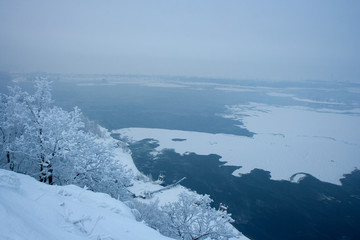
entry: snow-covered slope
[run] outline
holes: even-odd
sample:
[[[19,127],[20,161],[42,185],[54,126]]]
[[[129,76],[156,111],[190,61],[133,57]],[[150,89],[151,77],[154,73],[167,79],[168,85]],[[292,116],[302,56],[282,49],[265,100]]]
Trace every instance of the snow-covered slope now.
[[[142,223],[136,221],[130,209],[121,202],[112,198],[108,195],[100,193],[95,193],[72,185],[66,186],[52,186],[41,183],[28,176],[0,169],[0,239],[13,240],[40,240],[45,239],[60,240],[103,239],[101,240],[117,239],[146,240],[153,239],[155,240],[168,239]]]

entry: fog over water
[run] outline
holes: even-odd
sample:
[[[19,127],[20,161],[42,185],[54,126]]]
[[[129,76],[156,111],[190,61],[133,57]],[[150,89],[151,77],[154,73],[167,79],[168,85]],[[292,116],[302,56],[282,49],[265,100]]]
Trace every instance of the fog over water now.
[[[3,0],[0,3],[0,71],[25,72],[151,74],[192,76],[221,77],[247,79],[288,80],[303,80],[310,79],[359,81],[360,71],[359,65],[360,59],[360,29],[357,25],[360,21],[360,2],[355,0],[343,1],[328,0],[310,1],[252,1],[248,0],[232,1],[167,1],[163,0],[147,1],[97,1],[91,0],[87,1]]]

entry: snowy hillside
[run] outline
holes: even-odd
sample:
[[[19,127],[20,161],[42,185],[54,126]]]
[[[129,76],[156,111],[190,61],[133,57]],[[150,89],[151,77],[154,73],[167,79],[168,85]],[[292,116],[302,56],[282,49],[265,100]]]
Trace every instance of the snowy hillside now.
[[[0,239],[161,239],[165,239],[160,233],[166,236],[181,239],[193,239],[205,236],[212,239],[237,237],[241,235],[230,223],[234,221],[226,210],[212,208],[209,204],[213,201],[207,196],[184,193],[190,191],[184,188],[178,188],[162,193],[170,188],[154,184],[137,170],[126,145],[111,137],[108,131],[82,118],[81,111],[76,107],[71,113],[52,105],[51,90],[51,83],[43,78],[35,80],[35,92],[32,96],[18,87],[9,88],[10,94],[0,95],[0,122],[2,138],[0,145],[0,167],[29,175],[25,176],[1,170],[0,177],[1,226],[8,230],[1,232]],[[133,194],[155,200],[164,204],[157,206],[147,200],[143,203],[131,198]],[[183,222],[182,214],[190,214],[194,216]],[[44,185],[29,177],[31,176],[49,185]],[[108,193],[108,195],[94,192]],[[127,201],[125,206],[122,201]],[[89,191],[80,187],[86,187]]]
[[[52,186],[41,183],[28,176],[0,169],[0,225],[2,230],[0,232],[0,239],[13,240],[23,239],[30,240],[53,239],[53,240],[106,239],[130,239],[134,240],[165,239],[170,239],[141,223],[136,221],[130,209],[121,202],[116,200],[105,194],[92,192],[72,185],[66,186]]]

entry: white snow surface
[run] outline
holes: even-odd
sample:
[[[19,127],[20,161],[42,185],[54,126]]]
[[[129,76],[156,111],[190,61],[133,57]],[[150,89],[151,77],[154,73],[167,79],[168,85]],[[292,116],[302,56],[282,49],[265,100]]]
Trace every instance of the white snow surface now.
[[[144,199],[138,198],[138,200],[143,202],[145,203],[158,200],[160,206],[177,201],[181,192],[186,192],[189,194],[195,193],[180,185],[178,185],[174,187],[169,189],[165,189],[164,187],[158,184],[152,182],[134,181],[132,186],[128,188],[129,190],[137,196],[142,195],[146,192],[151,192],[158,191],[158,192],[154,194],[152,198],[148,199]],[[166,190],[160,191],[158,190],[164,189]]]
[[[161,235],[156,231],[148,227],[144,224],[136,221],[130,209],[120,201],[112,198],[106,194],[92,192],[72,185],[66,186],[52,186],[41,183],[28,176],[0,169],[0,239],[9,240],[46,240],[50,239],[55,240],[69,240],[94,239],[113,240],[117,239],[126,240],[145,240],[154,239],[152,240],[171,239]]]
[[[279,180],[289,180],[292,175],[301,172],[308,173],[322,181],[339,184],[343,174],[349,173],[356,169],[360,168],[360,117],[358,108],[349,114],[345,114],[340,111],[334,111],[325,109],[317,110],[301,107],[283,107],[253,103],[246,105],[228,106],[229,114],[222,116],[244,122],[244,127],[256,134],[252,138],[227,134],[214,134],[198,132],[159,129],[137,128],[127,128],[112,131],[135,141],[150,138],[158,140],[160,146],[155,150],[173,149],[180,154],[191,152],[202,155],[218,154],[226,164],[241,167],[232,173],[237,176],[248,173],[256,168],[270,171],[272,179]],[[174,138],[187,139],[184,141],[173,141]]]

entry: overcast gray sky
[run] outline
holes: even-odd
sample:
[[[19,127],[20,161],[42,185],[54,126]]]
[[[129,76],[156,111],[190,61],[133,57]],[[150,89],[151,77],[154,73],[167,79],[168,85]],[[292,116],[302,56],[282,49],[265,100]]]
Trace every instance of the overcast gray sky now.
[[[226,77],[244,79],[299,80],[303,79],[360,81],[360,0],[278,0],[274,1],[238,0],[234,1],[220,0],[162,0],[124,1],[106,0],[102,1],[84,0],[0,0],[0,71],[74,73],[97,73],[152,74],[192,76]]]

